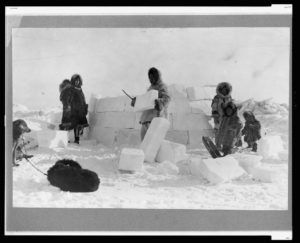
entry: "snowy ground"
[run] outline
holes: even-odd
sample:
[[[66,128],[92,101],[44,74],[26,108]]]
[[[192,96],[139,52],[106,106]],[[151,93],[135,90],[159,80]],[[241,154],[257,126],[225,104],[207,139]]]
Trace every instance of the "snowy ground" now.
[[[263,161],[263,167],[270,168],[278,172],[278,179],[272,183],[263,183],[252,179],[250,175],[246,174],[239,178],[219,185],[210,184],[206,179],[191,175],[188,161],[177,162],[179,173],[174,173],[174,170],[164,170],[155,163],[145,163],[143,171],[132,174],[120,173],[117,168],[119,148],[111,149],[99,144],[92,140],[82,140],[80,146],[72,143],[66,148],[49,149],[40,147],[30,151],[34,156],[31,160],[38,168],[45,172],[59,159],[68,158],[78,161],[82,167],[96,172],[101,180],[99,188],[96,192],[88,193],[76,193],[64,192],[50,185],[45,175],[40,173],[24,160],[20,162],[20,166],[13,168],[13,207],[20,207],[100,208],[131,208],[164,209],[220,209],[243,210],[286,210],[288,206],[288,182],[287,121],[283,122],[281,117],[281,127],[276,123],[276,127],[284,140],[285,150],[280,156],[280,160],[273,160]],[[45,113],[32,112],[23,110],[14,113],[14,119],[23,118],[32,129],[46,129],[47,121]],[[189,150],[189,155],[199,154],[205,157],[209,157],[205,150]]]

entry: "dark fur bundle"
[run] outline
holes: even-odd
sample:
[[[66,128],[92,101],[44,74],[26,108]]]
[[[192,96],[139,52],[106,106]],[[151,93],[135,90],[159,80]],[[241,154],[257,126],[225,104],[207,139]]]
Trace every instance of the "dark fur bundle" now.
[[[58,187],[63,191],[78,192],[92,192],[98,190],[99,184],[100,184],[100,180],[98,176],[95,172],[82,168],[76,161],[65,159],[56,162],[56,164],[49,169],[47,173],[47,178],[51,185]]]

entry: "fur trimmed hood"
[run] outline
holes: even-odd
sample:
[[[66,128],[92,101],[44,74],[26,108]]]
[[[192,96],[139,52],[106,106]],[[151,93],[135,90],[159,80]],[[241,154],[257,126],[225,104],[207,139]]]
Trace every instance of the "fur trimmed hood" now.
[[[218,96],[219,95],[222,98],[226,98],[230,96],[232,91],[232,85],[230,83],[226,82],[222,82],[218,84],[216,88],[216,92]],[[227,95],[223,95],[221,92],[221,90],[225,87],[226,87],[228,92]]]

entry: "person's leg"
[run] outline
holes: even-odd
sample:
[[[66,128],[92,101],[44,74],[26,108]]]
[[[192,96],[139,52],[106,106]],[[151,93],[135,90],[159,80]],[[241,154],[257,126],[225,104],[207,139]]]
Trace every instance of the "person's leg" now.
[[[230,146],[226,145],[224,145],[222,149],[223,155],[224,156],[225,156],[232,153],[231,149],[232,149]]]
[[[74,142],[78,144],[79,144],[79,131],[78,127],[75,127],[74,130],[74,135],[75,141]]]
[[[252,147],[252,151],[255,152],[257,152],[257,144],[258,143],[254,142]]]

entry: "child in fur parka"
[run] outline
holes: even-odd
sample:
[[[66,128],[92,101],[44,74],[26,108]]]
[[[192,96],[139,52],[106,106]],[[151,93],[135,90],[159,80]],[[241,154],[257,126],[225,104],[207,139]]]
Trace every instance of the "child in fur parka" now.
[[[242,135],[246,135],[244,137],[244,141],[248,144],[248,148],[252,148],[252,151],[257,152],[257,142],[261,137],[261,125],[259,121],[255,118],[254,114],[250,111],[246,111],[243,114],[244,119],[245,117],[245,125],[242,131]]]

